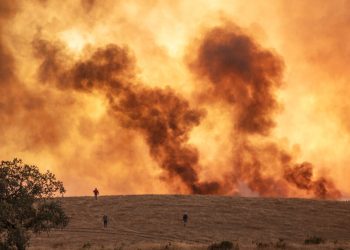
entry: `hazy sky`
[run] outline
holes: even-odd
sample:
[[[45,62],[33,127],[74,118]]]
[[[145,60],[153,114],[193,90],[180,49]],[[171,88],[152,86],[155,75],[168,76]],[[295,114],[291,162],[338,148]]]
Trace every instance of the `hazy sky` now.
[[[138,1],[90,0],[52,1],[48,0],[18,1],[0,1],[0,160],[22,159],[26,162],[54,172],[64,183],[69,195],[91,195],[93,187],[98,187],[101,194],[181,193],[203,193],[334,198],[350,194],[348,152],[350,125],[349,74],[350,47],[347,42],[350,37],[350,2],[345,0],[325,1],[314,0],[298,1],[184,1]]]

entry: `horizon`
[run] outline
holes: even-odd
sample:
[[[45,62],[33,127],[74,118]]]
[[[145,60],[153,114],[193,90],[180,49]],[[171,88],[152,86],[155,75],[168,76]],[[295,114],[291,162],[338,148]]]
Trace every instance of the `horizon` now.
[[[342,0],[320,3],[315,0],[296,2],[271,0],[263,2],[245,1],[130,1],[126,2],[85,0],[78,0],[61,3],[53,1],[5,1],[0,2],[0,128],[2,138],[0,149],[0,160],[9,161],[17,157],[26,164],[38,166],[41,171],[51,170],[64,184],[69,197],[91,196],[94,186],[104,195],[139,195],[206,194],[247,197],[273,197],[346,200],[350,195],[348,147],[350,143],[350,109],[348,81],[350,77],[347,68],[350,50],[346,42],[350,35],[348,27],[350,3]]]

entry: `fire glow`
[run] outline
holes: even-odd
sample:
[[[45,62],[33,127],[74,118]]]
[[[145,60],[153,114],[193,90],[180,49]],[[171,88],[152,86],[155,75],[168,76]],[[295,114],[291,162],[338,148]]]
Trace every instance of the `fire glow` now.
[[[270,196],[277,197],[311,197],[337,199],[347,195],[350,189],[345,177],[349,174],[347,168],[348,123],[346,113],[348,109],[347,90],[346,53],[333,46],[345,37],[335,34],[332,39],[325,39],[335,26],[342,30],[341,19],[350,18],[349,14],[344,12],[326,21],[320,18],[346,2],[329,3],[317,11],[308,12],[314,3],[290,5],[276,1],[246,4],[220,0],[216,5],[210,0],[206,6],[202,1],[99,2],[91,0],[71,1],[61,5],[57,1],[38,1],[29,2],[5,1],[0,2],[1,20],[0,67],[0,110],[2,142],[0,146],[0,157],[4,160],[19,157],[42,168],[49,168],[65,182],[69,195],[89,194],[91,187],[97,186],[107,194],[154,193],[179,193]],[[319,20],[324,22],[324,30],[310,29]],[[310,31],[325,43],[309,40]],[[298,29],[298,37],[293,36]]]

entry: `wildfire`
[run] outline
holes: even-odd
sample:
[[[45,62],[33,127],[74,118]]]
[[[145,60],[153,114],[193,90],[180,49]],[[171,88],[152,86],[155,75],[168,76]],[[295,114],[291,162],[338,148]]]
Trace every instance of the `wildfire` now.
[[[295,197],[339,198],[347,195],[350,189],[347,179],[348,118],[347,81],[347,49],[341,50],[338,45],[350,35],[345,24],[349,14],[341,11],[338,16],[330,15],[334,9],[346,9],[346,3],[328,3],[321,9],[314,9],[313,2],[292,4],[275,1],[247,4],[243,1],[200,1],[102,2],[90,0],[72,1],[63,4],[53,1],[5,1],[0,2],[0,95],[0,131],[2,138],[0,157],[4,160],[19,157],[42,168],[49,168],[64,181],[69,195],[89,194],[91,187],[97,186],[107,194],[126,193],[175,193],[230,194]],[[322,19],[326,14],[331,16],[326,20]],[[310,33],[318,39],[310,39]]]

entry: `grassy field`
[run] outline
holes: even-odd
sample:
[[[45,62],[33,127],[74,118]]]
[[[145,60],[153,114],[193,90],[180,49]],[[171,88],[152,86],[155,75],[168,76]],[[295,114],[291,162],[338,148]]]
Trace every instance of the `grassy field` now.
[[[48,234],[44,233],[32,237],[30,249],[147,249],[207,249],[212,243],[226,240],[239,245],[239,249],[350,249],[350,203],[343,201],[328,201],[297,199],[247,198],[238,197],[193,195],[189,196],[173,195],[137,195],[133,196],[109,196],[99,197],[97,201],[92,197],[70,197],[61,199],[64,207],[71,220],[69,225],[66,229],[53,231]],[[315,236],[326,242],[318,244],[304,244],[305,240]],[[188,224],[185,228],[182,221],[182,215],[186,210],[190,216]],[[109,223],[107,229],[103,228],[102,217],[105,213],[109,216]]]

